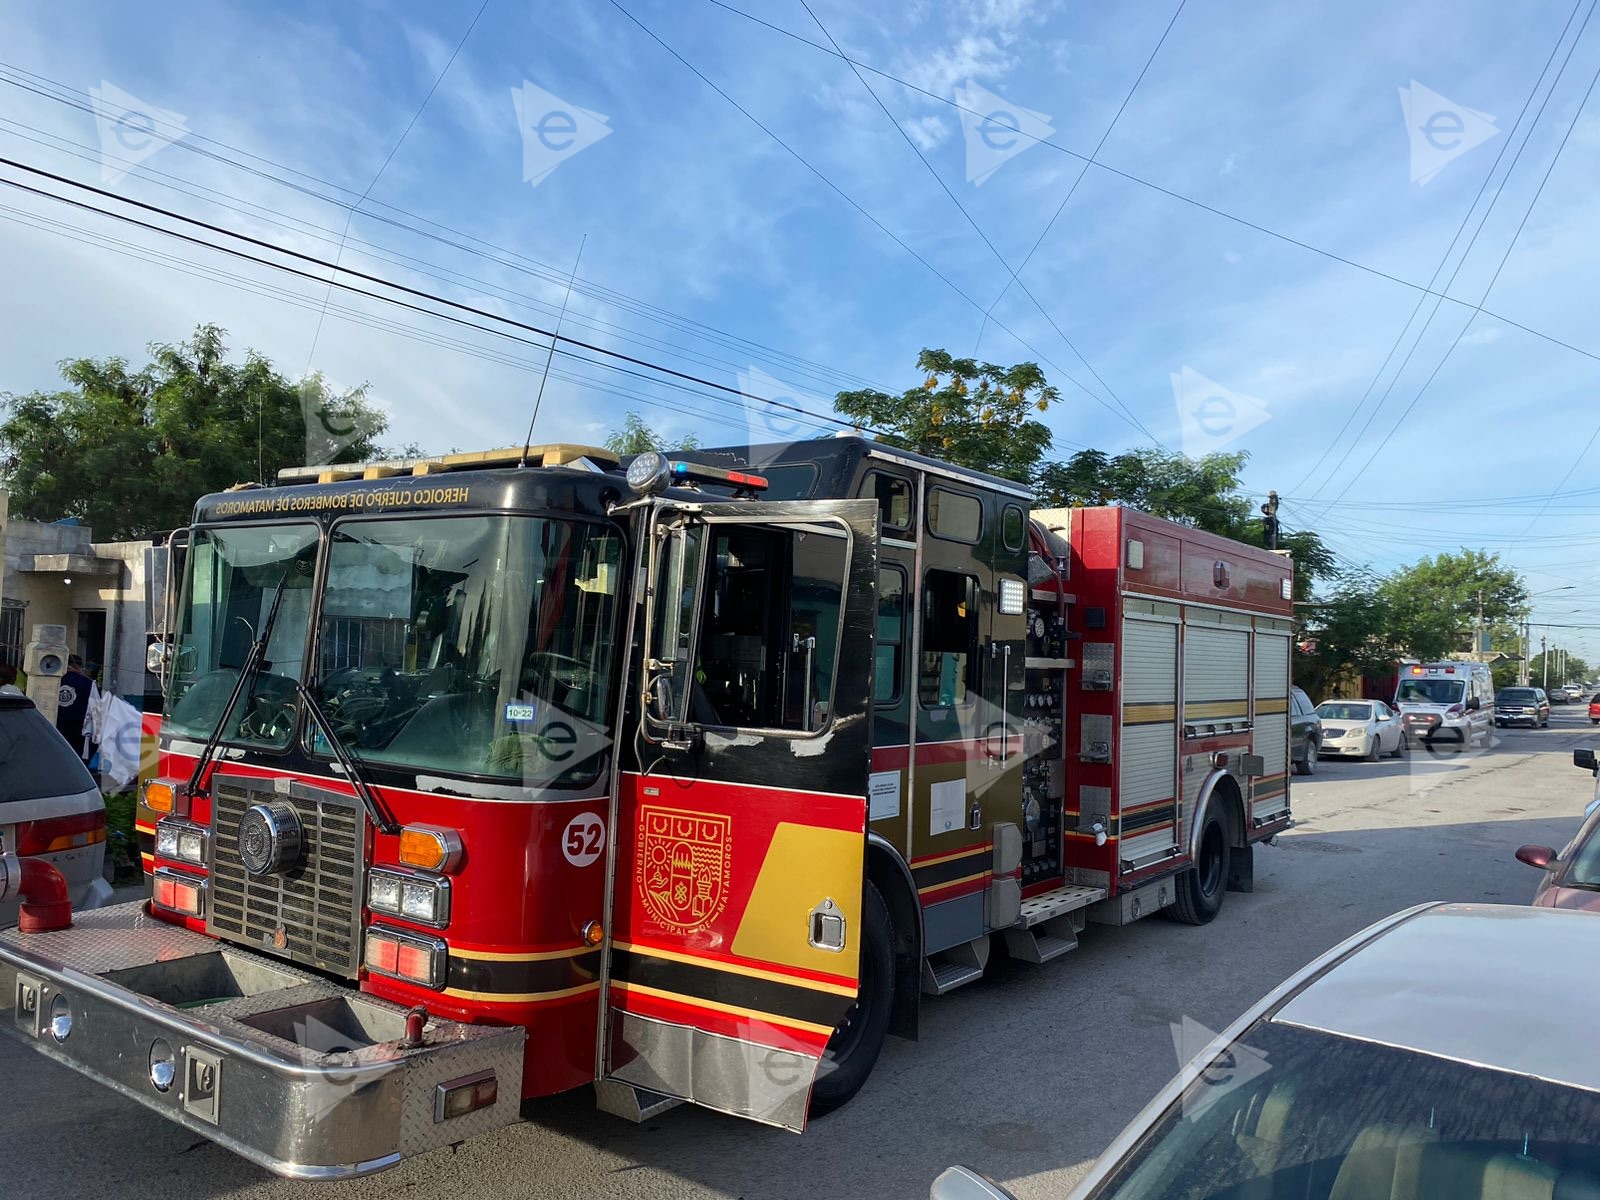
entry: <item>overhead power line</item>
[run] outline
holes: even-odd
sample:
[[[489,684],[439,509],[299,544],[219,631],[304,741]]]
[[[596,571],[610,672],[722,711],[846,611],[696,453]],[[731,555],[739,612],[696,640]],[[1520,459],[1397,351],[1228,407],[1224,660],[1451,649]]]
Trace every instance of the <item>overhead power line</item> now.
[[[1566,22],[1526,97],[1514,123],[1501,145],[1476,194],[1465,212],[1428,283],[1429,289],[1435,285],[1447,266],[1459,241],[1509,149],[1516,142],[1516,134],[1541,87],[1584,1],[1575,0]],[[1428,293],[1422,293],[1360,399],[1350,410],[1338,431],[1326,444],[1317,461],[1292,490],[1298,490],[1310,482],[1335,450],[1377,386],[1428,298]],[[1485,209],[1471,240],[1463,251],[1456,267],[1457,272],[1469,256],[1478,236],[1495,204],[1503,194],[1515,164],[1515,159],[1503,178],[1490,203]],[[1436,301],[1433,310],[1417,336],[1418,344],[1442,301]],[[1377,405],[1382,405],[1404,369],[1403,363]],[[1326,487],[1348,457],[1348,451],[1321,486]],[[1522,142],[1524,148],[1538,120],[1537,115]],[[1552,95],[1560,77],[1559,73],[1549,89]],[[1446,292],[1456,277],[1453,272],[1450,282],[1445,285]],[[1365,425],[1356,440],[1365,433]],[[1573,46],[1578,42],[1574,37]]]
[[[983,306],[936,266],[845,191],[826,174],[662,38],[617,0],[609,0],[613,7],[759,129],[847,204],[976,311],[983,313]],[[1130,417],[1114,408],[1104,399],[1002,322],[991,317],[992,322],[1035,356],[1118,419],[1145,433]]]
[[[632,364],[662,375],[846,429],[858,429],[875,434],[880,432],[831,415],[818,413],[768,397],[755,396],[729,386],[467,304],[347,267],[339,272],[411,296],[605,356],[609,360]],[[331,271],[335,269],[332,262],[141,201],[136,200],[1,156],[0,164],[119,203]],[[0,178],[0,184],[261,265],[324,283],[330,278],[140,219],[12,179]],[[542,348],[547,344],[495,329],[336,280],[333,286],[434,317]],[[558,348],[557,353],[632,374],[639,373]]]
[[[31,211],[0,205],[0,217],[56,236],[109,251],[194,278],[221,284],[314,313],[320,307],[314,296],[195,260],[165,253],[145,245],[115,238],[103,232],[55,220]],[[542,363],[506,353],[417,325],[332,302],[327,311],[341,320],[534,375],[543,373]],[[551,377],[674,414],[692,416],[715,422],[727,420],[728,412],[714,413],[686,404],[685,395],[738,411],[738,403],[668,379],[652,379],[633,372],[650,384],[685,394],[671,399],[622,388],[589,376],[552,368]],[[796,417],[792,424],[812,435],[827,435],[833,427]],[[611,369],[611,365],[573,356],[577,363]]]
[[[1574,116],[1503,254],[1490,281],[1443,356],[1388,432],[1334,499],[1339,500],[1358,482],[1408,418],[1455,350],[1486,302],[1543,191],[1600,74],[1598,69]],[[1588,13],[1568,48],[1565,58],[1520,144],[1494,198],[1486,209],[1474,233],[1445,286],[1447,292],[1461,271],[1490,213],[1531,141],[1533,134],[1563,75],[1596,7],[1595,0],[1591,0]],[[1420,346],[1423,337],[1441,305],[1436,302],[1416,339],[1395,373],[1387,389],[1329,477],[1331,482],[1372,424]]]
[[[834,391],[866,386],[886,390],[873,380],[733,333],[636,298],[593,281],[578,280],[576,293],[688,335],[775,364],[784,373],[812,374],[816,372],[837,381]],[[314,201],[349,211],[355,202],[331,193],[354,197],[359,193],[326,179],[151,116],[153,126],[179,150],[299,193]],[[384,201],[370,197],[363,212],[370,220],[558,286],[565,286],[566,273],[558,268]],[[94,117],[106,115],[68,84],[0,61],[0,82]],[[137,174],[178,180],[141,163]],[[209,147],[231,152],[237,159]],[[215,190],[194,182],[203,191]]]
[[[1069,349],[1084,365],[1106,393],[1139,431],[1162,447],[1167,448],[1163,442],[1146,428],[1135,413],[1121,399],[1073,342],[1030,289],[1017,278],[1023,265],[1013,269],[1002,253],[935,168],[867,80],[861,71],[841,50],[838,43],[806,0],[799,1],[823,34],[839,53],[857,79],[946,196],[955,206],[996,260],[1010,276],[1006,287],[1016,284]],[[1003,289],[1000,296],[983,311],[979,337],[980,343],[983,329],[987,324],[994,309],[1006,293]],[[1138,78],[1143,79],[1144,71]]]
[[[404,143],[467,42],[491,0],[483,0],[457,44],[393,146],[361,195],[347,211],[345,223],[334,259],[335,267],[341,262],[350,227],[356,213],[365,202]],[[319,341],[324,318],[320,313],[312,336],[306,369],[308,373]],[[332,295],[331,281],[324,297],[324,315],[327,301]]]
[[[1413,281],[1220,208],[1156,182],[1102,162],[1046,137],[1040,137],[991,114],[986,114],[853,57],[847,60],[864,70],[946,106],[989,122],[993,127],[1081,161],[1101,171],[1270,238],[1406,288],[1471,308],[1512,328],[1596,361],[1600,361],[1600,353],[1591,352],[1546,332],[1517,321],[1497,311],[1475,306]],[[717,7],[832,57],[846,57],[833,49],[721,0],[706,0]]]

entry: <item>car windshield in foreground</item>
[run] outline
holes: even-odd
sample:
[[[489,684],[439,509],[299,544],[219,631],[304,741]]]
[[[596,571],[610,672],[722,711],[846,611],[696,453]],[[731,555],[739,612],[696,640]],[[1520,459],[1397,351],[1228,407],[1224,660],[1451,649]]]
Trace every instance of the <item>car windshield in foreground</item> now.
[[[1250,1028],[1221,1059],[1207,1067],[1093,1194],[1096,1200],[1249,1200],[1261,1197],[1306,1200],[1403,1196],[1429,1200],[1487,1200],[1491,1197],[1600,1194],[1600,1093],[1291,1026],[1262,1022]]]
[[[1367,721],[1373,716],[1372,707],[1370,703],[1347,702],[1326,702],[1318,707],[1318,715],[1324,720],[1347,721]]]
[[[1408,703],[1450,705],[1461,702],[1465,685],[1463,680],[1438,678],[1409,678],[1402,682],[1398,697],[1400,703]]]
[[[19,699],[0,698],[0,804],[78,794],[93,789],[95,784],[83,762],[66,741],[32,704]],[[0,807],[0,824],[6,823],[4,809]]]
[[[1590,822],[1588,836],[1581,841],[1571,855],[1571,861],[1560,881],[1562,886],[1567,886],[1600,890],[1600,822]]]
[[[619,532],[597,524],[516,516],[453,516],[350,521],[335,527],[331,539],[318,645],[315,691],[343,748],[360,760],[422,770],[486,776],[542,787],[588,786],[606,764],[622,546]],[[320,754],[330,750],[319,733],[314,745]]]
[[[1502,689],[1496,696],[1496,703],[1503,704],[1536,704],[1536,694],[1532,688],[1528,689]]]
[[[282,748],[290,742],[298,712],[297,691],[310,612],[318,533],[314,525],[198,529],[188,554],[188,574],[180,619],[166,728],[202,741],[212,734],[282,583],[283,593],[266,652],[250,686],[234,707],[222,740]]]

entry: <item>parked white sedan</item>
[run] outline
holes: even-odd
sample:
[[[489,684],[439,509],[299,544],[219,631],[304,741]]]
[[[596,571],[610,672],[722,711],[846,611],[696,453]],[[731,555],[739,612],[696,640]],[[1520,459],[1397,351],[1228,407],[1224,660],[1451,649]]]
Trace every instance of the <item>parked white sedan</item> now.
[[[1401,756],[1409,749],[1408,740],[1396,714],[1384,702],[1373,700],[1330,700],[1321,704],[1317,711],[1321,719],[1323,735],[1319,751],[1321,757],[1356,757],[1374,761],[1381,755]]]

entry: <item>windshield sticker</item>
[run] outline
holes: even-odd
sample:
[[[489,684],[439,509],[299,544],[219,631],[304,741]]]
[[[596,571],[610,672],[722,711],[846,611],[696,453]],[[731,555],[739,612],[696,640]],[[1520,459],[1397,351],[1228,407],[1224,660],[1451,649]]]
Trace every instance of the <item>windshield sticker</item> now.
[[[537,717],[537,705],[530,703],[507,703],[504,710],[504,719],[508,722],[534,722]]]
[[[463,486],[445,487],[390,487],[315,494],[289,493],[250,496],[220,501],[214,506],[213,515],[217,517],[309,511],[370,511],[390,508],[469,503],[472,488]]]

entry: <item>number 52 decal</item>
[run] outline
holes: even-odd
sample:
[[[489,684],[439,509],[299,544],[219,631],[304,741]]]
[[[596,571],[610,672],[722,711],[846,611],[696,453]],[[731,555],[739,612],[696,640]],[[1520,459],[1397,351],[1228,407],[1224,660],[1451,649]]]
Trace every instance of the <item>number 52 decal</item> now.
[[[565,828],[562,843],[564,856],[575,867],[585,867],[598,861],[605,841],[605,823],[597,813],[582,813],[572,819]]]

